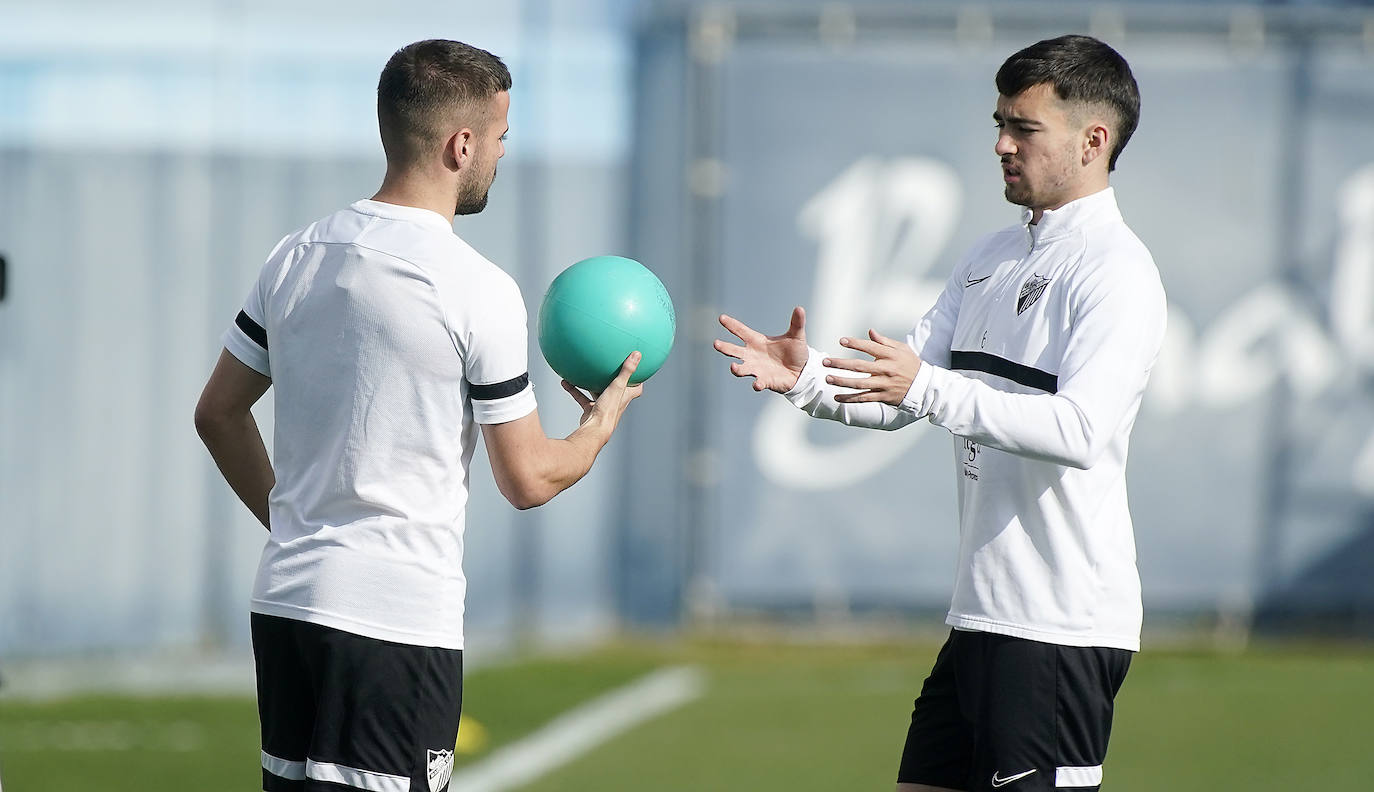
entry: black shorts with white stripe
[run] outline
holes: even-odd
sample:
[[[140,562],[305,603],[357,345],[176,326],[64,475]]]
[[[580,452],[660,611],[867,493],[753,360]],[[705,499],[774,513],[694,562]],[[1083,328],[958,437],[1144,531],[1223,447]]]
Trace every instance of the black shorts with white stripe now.
[[[1098,789],[1101,784],[1116,695],[1125,678],[1133,653],[1124,649],[1063,646],[997,634],[954,630],[941,650],[915,704],[898,775],[898,783],[916,783],[967,791],[1039,792]]]
[[[315,792],[361,789],[376,792],[443,792],[451,776],[462,701],[462,650],[407,645],[370,638],[306,622],[255,613],[251,616],[262,738],[263,789],[267,792]]]

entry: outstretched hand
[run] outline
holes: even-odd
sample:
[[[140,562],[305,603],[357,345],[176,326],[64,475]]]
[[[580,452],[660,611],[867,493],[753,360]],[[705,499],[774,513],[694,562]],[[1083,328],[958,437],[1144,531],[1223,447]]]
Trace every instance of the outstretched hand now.
[[[898,407],[909,391],[921,364],[921,359],[905,342],[889,338],[869,329],[868,339],[841,338],[840,345],[873,356],[873,361],[844,358],[827,358],[822,361],[823,366],[869,375],[865,377],[841,377],[827,374],[826,382],[833,385],[855,389],[858,393],[837,393],[834,398],[841,403],[882,402]]]
[[[730,372],[737,377],[754,377],[754,391],[772,390],[781,393],[787,393],[795,386],[809,356],[804,332],[805,312],[800,306],[793,310],[787,331],[778,336],[765,336],[726,314],[719,317],[720,324],[743,342],[743,346],[719,340],[714,341],[713,346],[718,352],[737,361],[730,365]]]
[[[613,432],[630,401],[640,396],[643,391],[643,383],[632,386],[628,384],[642,357],[639,351],[631,353],[623,363],[617,375],[605,389],[590,396],[574,385],[566,380],[560,381],[562,386],[577,402],[584,412],[578,425],[585,424],[592,420],[602,423],[608,433]]]

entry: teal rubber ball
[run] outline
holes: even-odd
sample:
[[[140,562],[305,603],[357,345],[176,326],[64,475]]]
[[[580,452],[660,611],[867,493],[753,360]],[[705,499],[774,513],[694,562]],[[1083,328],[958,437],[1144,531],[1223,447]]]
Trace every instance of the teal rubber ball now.
[[[629,383],[638,384],[653,375],[666,360],[674,342],[676,324],[673,303],[661,281],[638,261],[618,256],[597,256],[572,264],[555,278],[543,298],[538,314],[538,342],[545,360],[560,377],[583,389],[595,392],[605,390],[628,355],[637,349],[643,357]]]

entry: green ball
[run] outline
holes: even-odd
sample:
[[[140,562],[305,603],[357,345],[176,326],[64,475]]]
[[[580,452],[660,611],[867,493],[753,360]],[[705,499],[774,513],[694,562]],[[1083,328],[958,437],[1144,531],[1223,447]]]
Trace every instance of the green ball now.
[[[653,375],[667,359],[675,336],[675,311],[667,290],[656,276],[637,261],[617,256],[597,256],[572,264],[554,279],[543,299],[538,314],[538,342],[544,358],[555,372],[574,385],[593,392],[602,391],[614,378],[627,356],[638,349],[643,357],[629,383],[638,384]]]

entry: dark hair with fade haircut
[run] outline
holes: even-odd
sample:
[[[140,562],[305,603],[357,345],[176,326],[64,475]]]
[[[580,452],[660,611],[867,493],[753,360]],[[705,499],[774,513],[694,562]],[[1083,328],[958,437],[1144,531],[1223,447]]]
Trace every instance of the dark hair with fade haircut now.
[[[1117,159],[1137,127],[1140,110],[1139,88],[1126,60],[1110,46],[1092,36],[1066,35],[1057,38],[1040,41],[1010,56],[996,73],[996,85],[1002,96],[1015,96],[1032,86],[1044,83],[1052,84],[1059,99],[1069,102],[1105,105],[1115,113],[1118,128],[1107,168],[1114,171]]]
[[[463,113],[472,113],[463,123],[476,127],[484,124],[484,103],[496,94],[511,89],[512,81],[509,71],[500,58],[484,50],[456,41],[433,39],[412,43],[393,54],[382,71],[377,88],[377,108],[382,144],[388,160],[411,161],[443,132],[445,119]]]

